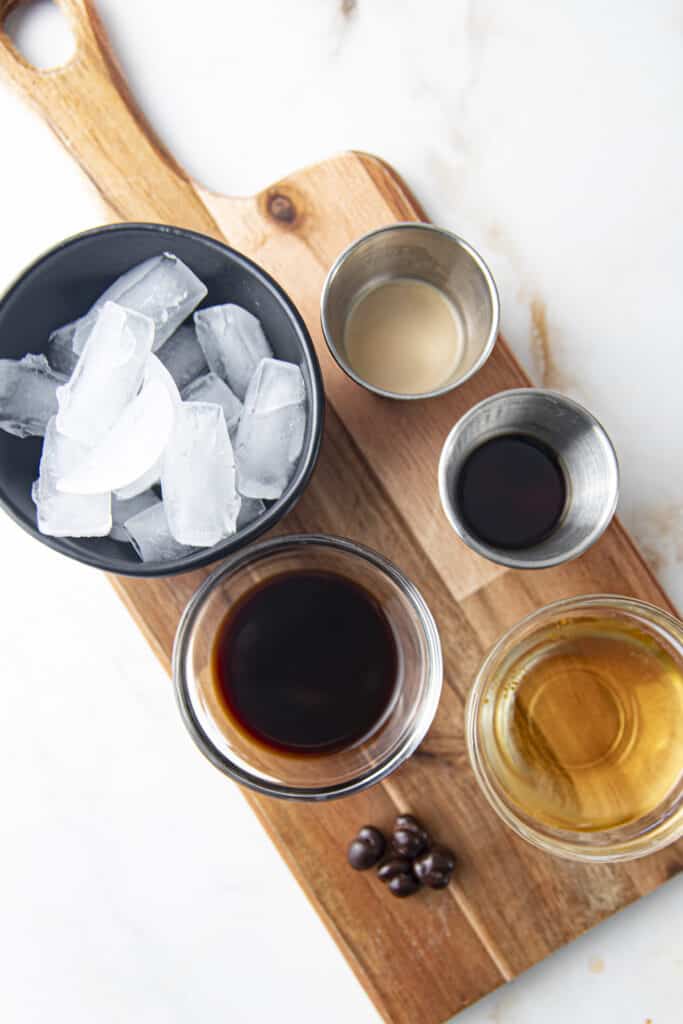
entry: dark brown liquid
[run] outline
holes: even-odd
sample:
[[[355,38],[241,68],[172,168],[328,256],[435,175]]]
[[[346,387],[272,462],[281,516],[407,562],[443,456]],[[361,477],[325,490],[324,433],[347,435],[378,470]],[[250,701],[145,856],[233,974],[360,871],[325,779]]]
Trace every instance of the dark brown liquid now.
[[[214,644],[212,666],[217,693],[227,713],[253,738],[277,750],[302,754],[328,753],[349,747],[371,733],[385,717],[396,691],[398,659],[393,632],[381,607],[362,587],[335,573],[302,571],[282,574],[254,588],[241,598],[222,621]]]
[[[463,519],[472,533],[488,544],[501,548],[520,549],[533,546],[546,538],[558,524],[564,510],[566,499],[566,485],[564,475],[554,452],[537,440],[521,434],[510,434],[495,437],[485,442],[471,453],[465,462],[458,480],[456,501]]]

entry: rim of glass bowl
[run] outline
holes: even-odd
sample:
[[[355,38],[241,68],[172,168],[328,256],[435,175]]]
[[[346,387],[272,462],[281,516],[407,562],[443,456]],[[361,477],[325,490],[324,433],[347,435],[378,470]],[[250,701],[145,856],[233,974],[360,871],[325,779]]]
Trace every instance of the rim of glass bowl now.
[[[180,713],[190,734],[201,751],[214,766],[235,781],[259,793],[278,798],[311,801],[322,801],[356,793],[384,779],[413,754],[424,738],[436,713],[443,683],[443,665],[440,638],[434,618],[419,590],[393,563],[376,552],[350,540],[324,534],[295,534],[272,539],[241,549],[210,574],[197,590],[184,610],[177,629],[172,656],[173,682]],[[213,746],[195,715],[189,698],[186,665],[191,636],[201,608],[219,582],[250,564],[276,553],[310,546],[327,547],[367,561],[391,579],[415,610],[425,639],[427,659],[425,693],[411,729],[398,749],[371,769],[350,780],[330,786],[300,787],[267,781],[235,764]]]
[[[677,841],[683,834],[683,815],[670,817],[670,827],[657,828],[665,819],[652,819],[651,827],[655,832],[641,832],[626,838],[618,839],[619,829],[583,833],[559,830],[544,831],[530,816],[524,816],[503,798],[492,780],[495,776],[489,769],[479,738],[479,719],[484,695],[492,667],[532,624],[540,620],[567,611],[602,608],[606,611],[619,611],[645,623],[677,649],[683,661],[683,623],[672,614],[648,602],[622,595],[596,594],[562,599],[539,608],[519,621],[503,634],[488,653],[477,673],[468,698],[465,715],[465,731],[469,759],[480,789],[490,805],[504,823],[527,842],[544,852],[575,861],[599,863],[630,860],[656,852]]]

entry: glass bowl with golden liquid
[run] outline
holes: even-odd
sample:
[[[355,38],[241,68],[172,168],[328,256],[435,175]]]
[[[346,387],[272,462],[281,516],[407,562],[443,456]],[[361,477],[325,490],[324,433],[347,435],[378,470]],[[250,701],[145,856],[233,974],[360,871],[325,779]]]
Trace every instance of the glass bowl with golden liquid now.
[[[574,598],[553,603],[522,620],[500,639],[481,666],[470,695],[466,713],[466,732],[470,760],[482,790],[496,812],[519,836],[546,852],[581,861],[618,861],[642,856],[670,844],[683,835],[683,623],[650,604],[626,597],[600,595]]]

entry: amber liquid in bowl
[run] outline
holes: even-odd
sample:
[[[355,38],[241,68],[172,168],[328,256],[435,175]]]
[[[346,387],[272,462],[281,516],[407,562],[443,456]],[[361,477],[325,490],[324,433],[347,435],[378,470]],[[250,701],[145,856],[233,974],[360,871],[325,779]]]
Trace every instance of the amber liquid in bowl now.
[[[683,776],[683,670],[680,663],[648,633],[632,623],[618,619],[582,618],[547,627],[534,634],[531,643],[505,672],[505,681],[492,698],[492,761],[499,784],[522,812],[552,828],[589,832],[612,829],[639,820],[661,806]]]

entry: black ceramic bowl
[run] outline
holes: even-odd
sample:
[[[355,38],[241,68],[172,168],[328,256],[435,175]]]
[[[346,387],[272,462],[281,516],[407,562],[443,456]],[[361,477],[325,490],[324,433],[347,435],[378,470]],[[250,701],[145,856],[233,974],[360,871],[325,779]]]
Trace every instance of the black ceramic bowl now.
[[[321,440],[324,409],[324,395],[319,365],[307,328],[289,297],[268,274],[236,251],[204,235],[180,228],[150,224],[120,224],[89,231],[62,242],[27,268],[0,301],[0,358],[19,358],[28,352],[44,353],[51,330],[81,316],[115,278],[140,261],[167,250],[181,258],[207,286],[208,294],[202,305],[235,302],[259,317],[276,357],[300,364],[307,392],[308,410],[306,433],[298,467],[284,494],[267,508],[263,515],[230,539],[177,560],[143,564],[131,547],[106,538],[82,539],[56,538],[42,535],[37,528],[35,507],[31,498],[31,484],[37,477],[43,438],[19,439],[0,430],[0,504],[19,524],[41,542],[70,557],[108,572],[133,576],[154,577],[192,570],[227,556],[271,528],[297,500],[307,484],[316,463]]]

